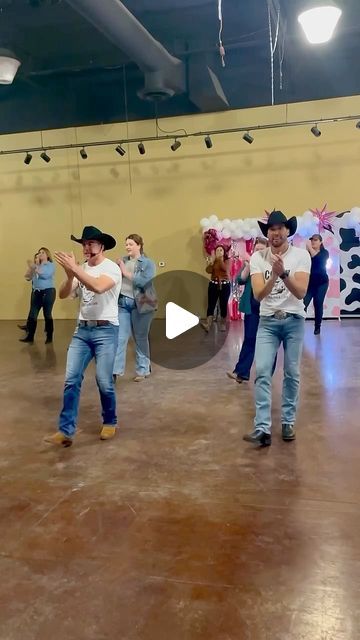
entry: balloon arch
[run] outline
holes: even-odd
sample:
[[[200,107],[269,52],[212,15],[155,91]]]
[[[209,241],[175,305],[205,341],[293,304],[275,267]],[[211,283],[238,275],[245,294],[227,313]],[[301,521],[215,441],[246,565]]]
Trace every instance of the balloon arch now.
[[[329,287],[324,307],[324,317],[331,318],[340,318],[340,228],[355,230],[356,236],[360,238],[360,206],[340,213],[328,210],[326,205],[320,209],[316,208],[307,210],[303,215],[297,216],[297,231],[291,240],[293,245],[305,248],[307,239],[315,233],[320,233],[323,238],[323,242],[330,255],[328,263]],[[229,302],[231,319],[235,320],[240,318],[238,307],[243,288],[236,284],[236,276],[246,255],[252,254],[255,239],[262,235],[256,218],[234,219],[225,218],[221,220],[214,214],[207,218],[201,219],[200,224],[202,230],[204,251],[209,256],[219,243],[228,249],[231,260],[232,294]],[[266,222],[270,213],[266,211],[262,220]],[[308,315],[313,316],[313,309],[309,307]]]

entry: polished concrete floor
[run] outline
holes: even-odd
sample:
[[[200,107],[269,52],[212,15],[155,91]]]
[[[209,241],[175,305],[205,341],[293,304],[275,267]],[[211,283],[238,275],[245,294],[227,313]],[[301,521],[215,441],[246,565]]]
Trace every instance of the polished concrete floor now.
[[[54,450],[42,444],[42,437],[55,429],[61,399],[66,347],[74,323],[57,321],[54,347],[45,347],[41,326],[34,346],[21,345],[16,323],[0,322],[1,373],[0,458],[0,640],[358,640],[360,636],[360,515],[359,511],[360,321],[325,322],[321,337],[312,336],[312,324],[307,323],[297,441],[283,444],[278,433],[281,358],[274,379],[274,435],[272,448],[256,451],[241,438],[250,429],[253,413],[252,384],[239,385],[224,376],[236,359],[241,336],[240,323],[234,323],[225,345],[211,362],[191,371],[169,371],[155,365],[152,377],[142,384],[131,382],[132,360],[127,376],[117,384],[121,431],[112,442],[99,442],[99,403],[91,368],[84,383],[78,438],[71,449]]]

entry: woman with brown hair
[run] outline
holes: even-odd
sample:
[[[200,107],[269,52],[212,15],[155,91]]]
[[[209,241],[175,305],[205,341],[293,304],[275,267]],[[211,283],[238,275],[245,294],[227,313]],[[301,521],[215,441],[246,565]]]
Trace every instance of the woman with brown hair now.
[[[157,307],[156,293],[152,282],[155,275],[155,263],[143,254],[143,238],[137,234],[131,234],[126,238],[125,245],[127,256],[117,261],[123,276],[121,290],[119,298],[119,329],[118,346],[114,366],[114,376],[123,376],[125,371],[127,346],[130,335],[134,339],[136,351],[136,374],[133,381],[140,382],[146,379],[150,374],[150,358],[149,333],[152,320]]]
[[[216,305],[219,299],[220,312],[221,318],[219,324],[220,331],[226,331],[226,323],[229,297],[231,292],[230,261],[228,257],[226,248],[223,245],[219,244],[211,255],[210,262],[206,268],[206,272],[211,274],[211,279],[208,288],[208,298],[207,317],[206,321],[200,324],[207,333],[210,329],[213,321],[213,317]]]
[[[49,249],[41,247],[37,254],[39,263],[32,268],[32,274],[33,292],[31,300],[31,306],[27,323],[27,336],[19,340],[22,342],[33,344],[37,323],[37,318],[42,307],[45,323],[46,340],[45,344],[51,343],[53,336],[53,325],[52,310],[56,296],[56,290],[54,286],[54,277],[55,269]]]

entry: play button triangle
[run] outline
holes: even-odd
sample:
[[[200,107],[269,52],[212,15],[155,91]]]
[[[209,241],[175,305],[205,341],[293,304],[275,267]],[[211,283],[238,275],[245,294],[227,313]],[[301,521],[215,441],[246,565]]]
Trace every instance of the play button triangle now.
[[[199,318],[180,306],[172,302],[166,303],[166,337],[171,340],[191,329],[199,324]]]

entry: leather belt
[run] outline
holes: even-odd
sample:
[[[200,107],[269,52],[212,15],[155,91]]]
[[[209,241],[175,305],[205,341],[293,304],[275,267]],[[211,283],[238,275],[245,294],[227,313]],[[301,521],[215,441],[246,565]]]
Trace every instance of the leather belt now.
[[[79,326],[87,326],[91,327],[96,326],[107,326],[111,324],[110,321],[106,320],[91,320],[87,321],[83,320],[79,320]]]
[[[286,312],[282,310],[279,310],[275,312],[271,317],[278,319],[285,319],[289,317],[296,317],[300,314],[297,314]]]

